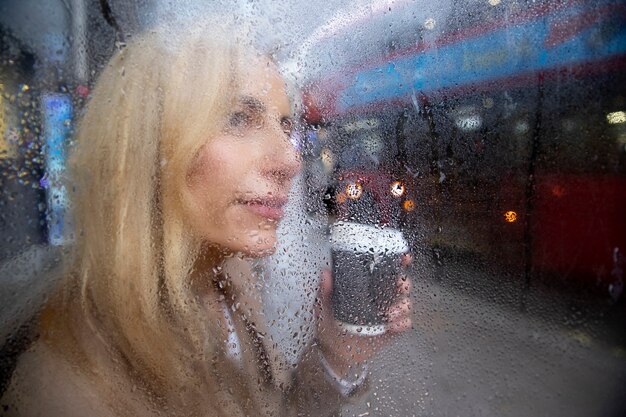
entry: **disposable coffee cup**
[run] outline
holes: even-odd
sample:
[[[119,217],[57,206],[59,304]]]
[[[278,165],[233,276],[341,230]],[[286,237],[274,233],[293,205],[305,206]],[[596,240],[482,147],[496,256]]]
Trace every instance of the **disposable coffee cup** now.
[[[409,252],[408,244],[401,231],[393,228],[383,228],[375,226],[350,222],[337,222],[331,228],[331,242],[333,277],[332,306],[334,316],[349,333],[372,336],[385,333],[387,327],[386,313],[397,298],[396,282],[401,271],[401,255]]]

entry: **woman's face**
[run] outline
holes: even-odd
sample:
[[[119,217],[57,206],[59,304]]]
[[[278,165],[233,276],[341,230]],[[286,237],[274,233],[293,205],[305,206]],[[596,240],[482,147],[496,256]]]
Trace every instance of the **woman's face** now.
[[[300,160],[290,141],[290,134],[293,122],[284,81],[272,63],[256,60],[243,65],[239,90],[233,108],[228,112],[220,134],[209,138],[192,163],[187,177],[195,207],[191,224],[204,240],[217,245],[232,252],[241,252],[253,256],[260,256],[272,253],[275,245],[277,224],[283,216],[291,181],[300,169]]]

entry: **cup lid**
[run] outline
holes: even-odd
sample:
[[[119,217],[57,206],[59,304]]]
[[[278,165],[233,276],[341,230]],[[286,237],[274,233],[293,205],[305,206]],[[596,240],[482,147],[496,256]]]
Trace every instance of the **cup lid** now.
[[[331,227],[331,234],[330,238],[332,249],[337,250],[351,251],[361,253],[373,253],[378,254],[395,253],[399,254],[409,252],[408,244],[401,231],[397,229],[357,223],[340,221],[335,223]]]

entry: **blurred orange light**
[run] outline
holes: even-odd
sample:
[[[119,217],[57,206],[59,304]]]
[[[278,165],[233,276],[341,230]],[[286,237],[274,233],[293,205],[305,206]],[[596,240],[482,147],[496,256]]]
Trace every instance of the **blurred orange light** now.
[[[345,193],[348,198],[355,200],[359,198],[362,194],[362,186],[358,183],[351,183],[346,186],[346,189]]]
[[[410,212],[414,210],[415,208],[415,203],[412,199],[408,199],[403,202],[403,207],[405,211]]]
[[[347,199],[346,193],[342,192],[336,195],[336,201],[341,204],[345,203]]]
[[[508,211],[504,213],[504,215],[505,221],[511,223],[515,222],[517,219],[517,213],[514,211]]]

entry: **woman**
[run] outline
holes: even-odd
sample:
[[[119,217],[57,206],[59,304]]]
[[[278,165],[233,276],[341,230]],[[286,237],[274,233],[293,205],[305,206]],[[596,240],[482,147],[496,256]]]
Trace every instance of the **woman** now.
[[[222,262],[237,252],[255,258],[272,252],[291,181],[301,165],[289,139],[294,120],[283,80],[271,60],[243,46],[244,39],[204,26],[184,34],[157,30],[138,37],[111,60],[99,79],[79,128],[70,164],[76,229],[75,243],[65,265],[63,287],[41,312],[39,340],[22,357],[1,405],[8,415],[86,416],[201,415],[206,416],[329,415],[361,387],[364,374],[360,366],[373,352],[381,340],[344,336],[320,303],[317,340],[308,347],[296,369],[286,370],[273,361],[271,341],[264,340],[263,323],[247,302],[252,276],[223,274]],[[409,327],[408,301],[402,301],[390,315],[391,326],[397,333]],[[325,301],[331,284],[328,276],[322,290]]]

